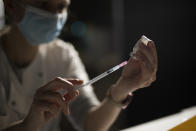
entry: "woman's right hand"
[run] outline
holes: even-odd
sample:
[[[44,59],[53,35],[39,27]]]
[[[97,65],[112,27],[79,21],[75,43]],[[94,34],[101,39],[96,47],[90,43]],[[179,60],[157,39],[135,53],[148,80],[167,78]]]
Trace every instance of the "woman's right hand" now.
[[[74,90],[74,85],[79,85],[83,83],[82,81],[77,79],[67,80],[66,80],[59,77],[54,80],[50,82],[44,86],[39,88],[36,92],[34,96],[34,99],[29,113],[23,122],[23,124],[26,128],[27,129],[35,131],[39,131],[48,121],[57,117],[59,113],[59,112],[63,111],[67,116],[69,113],[69,109],[68,105],[70,101],[72,101],[75,97],[79,95],[79,94],[78,90]],[[60,93],[56,92],[59,90],[65,90],[69,93],[66,94],[66,99],[60,95]]]

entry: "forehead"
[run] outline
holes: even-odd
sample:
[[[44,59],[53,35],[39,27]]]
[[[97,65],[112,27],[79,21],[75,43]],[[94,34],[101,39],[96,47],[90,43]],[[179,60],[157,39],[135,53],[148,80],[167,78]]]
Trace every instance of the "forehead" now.
[[[21,0],[26,2],[29,3],[35,3],[46,2],[50,2],[55,3],[58,2],[56,3],[61,2],[65,2],[69,4],[70,4],[70,1],[72,0]]]

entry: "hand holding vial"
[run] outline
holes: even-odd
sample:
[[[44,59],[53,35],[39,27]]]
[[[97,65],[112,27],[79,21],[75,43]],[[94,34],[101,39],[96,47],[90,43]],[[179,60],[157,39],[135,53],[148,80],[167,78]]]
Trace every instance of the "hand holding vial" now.
[[[141,37],[141,38],[136,44],[133,49],[133,50],[130,55],[131,56],[127,64],[124,68],[121,76],[117,82],[112,90],[112,94],[116,101],[120,101],[124,99],[125,99],[128,94],[133,92],[138,89],[150,86],[152,82],[154,82],[156,79],[156,74],[158,65],[158,61],[156,49],[155,45],[153,41],[144,36]]]

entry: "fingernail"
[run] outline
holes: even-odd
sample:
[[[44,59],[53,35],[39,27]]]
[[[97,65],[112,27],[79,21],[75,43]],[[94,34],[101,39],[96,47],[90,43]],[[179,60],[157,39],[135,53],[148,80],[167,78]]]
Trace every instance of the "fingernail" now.
[[[67,101],[66,100],[64,96],[62,97],[63,101]]]
[[[148,45],[150,47],[154,47],[153,42],[149,42]]]
[[[147,47],[148,42],[151,41],[150,39],[143,35],[142,34],[141,40]]]
[[[78,93],[76,92],[73,93],[75,94],[73,95],[78,96]]]

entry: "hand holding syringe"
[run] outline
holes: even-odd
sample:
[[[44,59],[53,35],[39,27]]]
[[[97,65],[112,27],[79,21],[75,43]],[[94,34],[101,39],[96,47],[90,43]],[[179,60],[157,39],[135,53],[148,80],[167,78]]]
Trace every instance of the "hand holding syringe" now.
[[[105,77],[115,71],[119,69],[127,64],[127,61],[125,61],[120,64],[116,66],[115,66],[112,68],[108,70],[94,78],[89,81],[88,82],[76,87],[75,86],[75,90],[77,90],[81,88],[86,86],[91,85],[101,79]],[[63,96],[65,97],[66,100],[66,95],[64,95],[68,92],[64,90],[60,90],[59,93]]]

